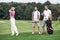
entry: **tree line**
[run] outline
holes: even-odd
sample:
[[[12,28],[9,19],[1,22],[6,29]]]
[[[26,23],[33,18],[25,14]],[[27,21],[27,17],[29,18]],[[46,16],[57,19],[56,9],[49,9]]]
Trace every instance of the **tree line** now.
[[[0,3],[0,19],[9,19],[9,10],[13,5],[16,9],[15,12],[16,10],[15,18],[18,20],[31,20],[32,16],[32,13],[34,9],[34,6],[37,6],[39,11],[41,12],[39,13],[43,13],[44,9],[45,4],[46,5],[49,5],[49,9],[53,11],[52,12],[53,20],[57,20],[60,16],[60,4],[52,4],[48,1],[43,4],[41,3],[34,3],[36,2],[28,3],[19,3],[15,2],[5,3]],[[43,19],[42,15],[41,17],[41,21]]]

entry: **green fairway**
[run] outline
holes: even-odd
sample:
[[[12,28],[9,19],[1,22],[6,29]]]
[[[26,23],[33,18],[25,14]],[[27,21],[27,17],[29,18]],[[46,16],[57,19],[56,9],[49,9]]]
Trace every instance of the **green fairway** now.
[[[35,34],[33,35],[31,34],[32,28],[32,22],[27,20],[16,20],[16,24],[19,32],[20,33],[19,36],[11,36],[10,24],[9,20],[0,20],[0,40],[60,40],[60,23],[58,21],[54,21],[52,22],[53,24],[52,25],[54,29],[54,34],[52,35],[48,35],[46,32],[46,27],[45,30],[45,34],[43,34],[39,35],[38,33],[37,26],[35,29]],[[42,20],[40,23],[40,30],[42,25]]]

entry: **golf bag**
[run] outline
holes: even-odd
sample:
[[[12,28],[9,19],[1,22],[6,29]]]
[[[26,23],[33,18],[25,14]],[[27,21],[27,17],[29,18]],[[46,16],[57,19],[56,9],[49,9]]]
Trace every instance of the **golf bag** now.
[[[51,20],[47,20],[46,24],[47,22],[47,33],[49,34],[53,34],[53,30]]]

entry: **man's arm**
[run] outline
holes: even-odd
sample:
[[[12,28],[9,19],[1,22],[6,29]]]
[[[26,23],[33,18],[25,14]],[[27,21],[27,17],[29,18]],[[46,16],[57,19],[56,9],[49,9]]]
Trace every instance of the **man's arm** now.
[[[38,19],[40,20],[40,15],[38,15]]]
[[[34,16],[32,12],[32,20],[33,22],[34,18],[33,16]]]
[[[50,19],[52,22],[52,14],[50,14]]]
[[[38,18],[40,21],[40,12],[38,12]]]
[[[40,14],[43,16],[46,16],[44,14],[45,12],[43,11],[44,12]]]
[[[50,19],[52,22],[52,13],[50,9]]]

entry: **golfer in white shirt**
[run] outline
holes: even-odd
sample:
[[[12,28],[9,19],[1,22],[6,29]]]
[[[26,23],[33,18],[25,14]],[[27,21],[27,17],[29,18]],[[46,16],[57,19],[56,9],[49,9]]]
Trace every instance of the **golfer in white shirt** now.
[[[44,16],[43,20],[42,29],[42,33],[44,33],[44,28],[47,20],[49,20],[49,17],[51,21],[52,19],[51,10],[48,9],[48,5],[46,5],[45,8],[44,12],[40,15]]]
[[[34,29],[36,24],[38,26],[38,30],[39,34],[41,34],[40,31],[40,26],[39,21],[40,17],[40,13],[37,8],[38,7],[34,7],[34,10],[32,14],[32,21],[33,25],[32,30],[32,34],[34,34]]]

